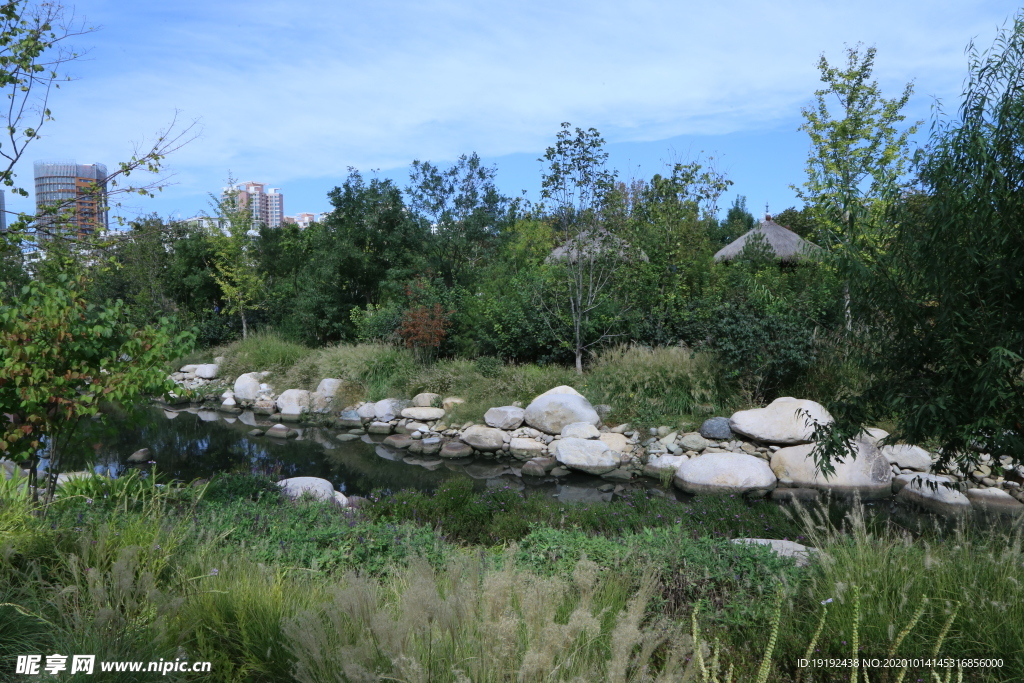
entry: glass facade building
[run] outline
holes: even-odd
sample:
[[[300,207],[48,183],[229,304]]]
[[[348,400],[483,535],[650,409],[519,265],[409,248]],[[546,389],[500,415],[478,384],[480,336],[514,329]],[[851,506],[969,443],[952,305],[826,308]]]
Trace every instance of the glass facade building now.
[[[108,228],[107,185],[107,167],[103,164],[78,164],[74,162],[38,162],[34,164],[36,214],[42,216],[39,221],[39,229],[44,233],[48,230],[58,230],[72,232],[79,236],[91,235],[97,232],[105,232]],[[42,215],[47,208],[58,210],[54,215]]]

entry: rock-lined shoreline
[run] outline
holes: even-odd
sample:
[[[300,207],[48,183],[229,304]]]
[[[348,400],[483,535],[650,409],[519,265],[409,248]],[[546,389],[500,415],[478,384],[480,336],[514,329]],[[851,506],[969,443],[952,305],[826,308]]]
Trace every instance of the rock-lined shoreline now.
[[[911,444],[881,445],[888,434],[880,429],[867,429],[854,442],[857,458],[835,463],[835,474],[826,479],[816,471],[812,457],[814,423],[827,424],[833,420],[824,407],[812,401],[783,397],[766,406],[706,420],[697,431],[684,431],[661,427],[644,434],[627,424],[611,426],[602,423],[609,407],[595,406],[569,386],[556,387],[534,398],[525,408],[518,404],[494,407],[485,412],[484,423],[448,424],[452,409],[464,399],[424,392],[408,400],[392,398],[341,407],[334,404],[343,381],[331,378],[321,380],[315,391],[288,389],[276,394],[265,371],[241,374],[221,396],[218,411],[234,414],[246,409],[278,421],[265,434],[285,438],[292,432],[284,423],[326,418],[349,432],[336,437],[341,441],[358,439],[364,434],[382,434],[384,446],[408,453],[407,460],[422,458],[461,459],[473,457],[506,459],[520,465],[523,477],[561,477],[577,471],[621,484],[641,477],[670,478],[678,489],[693,494],[738,494],[782,500],[813,500],[823,492],[866,499],[895,498],[939,513],[957,513],[974,509],[1011,514],[1024,514],[1024,466],[1011,467],[1012,461],[981,454],[979,468],[971,473],[934,471],[938,455]],[[189,390],[218,381],[220,357],[212,364],[186,365],[170,378]],[[1005,468],[1004,476],[994,476],[995,465]]]

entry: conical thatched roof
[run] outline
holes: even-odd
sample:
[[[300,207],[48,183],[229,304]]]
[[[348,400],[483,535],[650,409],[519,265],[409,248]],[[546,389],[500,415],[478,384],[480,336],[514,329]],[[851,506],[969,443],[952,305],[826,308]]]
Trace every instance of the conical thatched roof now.
[[[739,256],[750,239],[757,235],[762,235],[767,243],[780,261],[791,263],[813,256],[815,252],[819,252],[821,248],[805,240],[795,233],[771,220],[771,216],[767,216],[760,224],[717,252],[714,256],[714,261],[731,261]]]

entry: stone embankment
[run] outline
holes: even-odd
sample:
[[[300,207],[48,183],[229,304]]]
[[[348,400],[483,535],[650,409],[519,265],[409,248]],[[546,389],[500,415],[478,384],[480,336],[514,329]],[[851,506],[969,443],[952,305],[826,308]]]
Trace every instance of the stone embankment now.
[[[604,425],[610,407],[593,405],[570,386],[556,387],[534,398],[528,405],[495,406],[484,413],[484,423],[452,423],[453,408],[464,399],[423,392],[409,400],[393,398],[344,406],[335,403],[343,381],[331,378],[322,379],[315,390],[286,389],[278,393],[264,371],[239,375],[220,397],[219,410],[228,414],[248,410],[276,421],[265,436],[284,438],[297,434],[284,423],[320,419],[346,431],[335,438],[341,441],[361,439],[365,434],[381,435],[385,447],[402,455],[406,463],[428,467],[443,460],[492,459],[512,463],[520,476],[560,478],[576,471],[621,484],[644,476],[672,481],[676,487],[690,494],[727,493],[784,500],[814,500],[824,492],[839,496],[879,499],[892,497],[939,513],[962,512],[974,509],[1011,514],[1024,514],[1024,466],[1015,465],[1010,458],[979,453],[977,467],[969,472],[936,470],[937,455],[915,445],[886,443],[887,432],[868,428],[851,444],[857,457],[834,463],[835,472],[827,477],[817,471],[812,455],[814,425],[833,422],[825,408],[812,401],[781,397],[766,407],[736,412],[730,417],[712,417],[692,432],[663,426],[643,433],[627,424]],[[188,390],[219,382],[218,358],[214,364],[186,366],[170,377]]]

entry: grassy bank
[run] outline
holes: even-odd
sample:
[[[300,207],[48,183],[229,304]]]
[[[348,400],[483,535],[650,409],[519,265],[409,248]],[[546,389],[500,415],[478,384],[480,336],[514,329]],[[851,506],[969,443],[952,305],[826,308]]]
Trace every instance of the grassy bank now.
[[[272,332],[260,332],[244,340],[198,353],[175,362],[173,369],[190,362],[209,362],[222,355],[221,375],[231,377],[250,371],[271,371],[270,381],[279,391],[287,388],[314,389],[321,378],[330,377],[344,380],[341,397],[344,404],[389,397],[408,398],[423,391],[458,396],[467,400],[457,411],[457,420],[480,420],[488,408],[520,401],[527,403],[535,396],[559,384],[573,386],[595,404],[608,404],[614,408],[610,420],[647,425],[695,422],[715,414],[725,414],[745,405],[737,386],[729,381],[713,354],[676,347],[651,348],[626,346],[605,349],[596,356],[583,377],[571,369],[554,365],[510,364],[488,357],[473,360],[444,358],[428,365],[420,364],[409,349],[378,344],[341,345],[311,349],[285,340]]]
[[[923,543],[892,530],[873,535],[854,517],[843,532],[821,519],[790,520],[771,504],[712,497],[685,504],[638,496],[604,505],[564,504],[501,490],[475,496],[453,483],[432,496],[404,493],[356,512],[314,502],[283,500],[271,481],[246,475],[219,476],[205,487],[154,487],[145,483],[91,496],[86,482],[39,517],[7,487],[0,506],[0,658],[6,676],[15,654],[30,653],[96,653],[100,659],[212,661],[215,681],[405,681],[680,680],[686,667],[700,680],[698,654],[709,670],[717,639],[721,672],[732,666],[735,680],[757,680],[775,618],[779,621],[767,680],[790,681],[799,673],[795,663],[812,643],[817,657],[850,657],[855,644],[863,656],[884,657],[915,616],[920,618],[896,649],[897,656],[927,656],[941,640],[940,655],[1003,658],[1002,669],[966,671],[964,680],[1011,681],[1024,665],[1024,616],[1018,591],[1024,579],[1019,528],[987,533],[960,531]],[[728,538],[755,534],[768,537],[803,535],[823,552],[821,560],[803,569],[761,547],[733,544]],[[850,680],[848,671],[817,671],[815,680]],[[692,636],[695,609],[703,648],[694,648]],[[927,669],[908,672],[908,681],[926,677]]]

